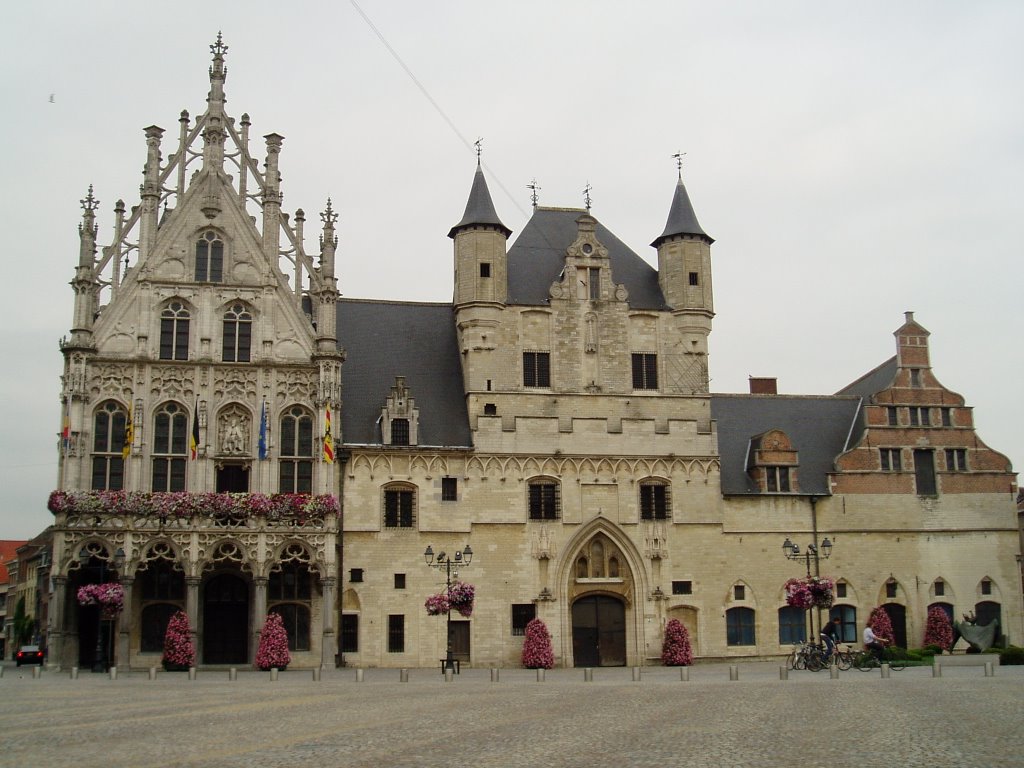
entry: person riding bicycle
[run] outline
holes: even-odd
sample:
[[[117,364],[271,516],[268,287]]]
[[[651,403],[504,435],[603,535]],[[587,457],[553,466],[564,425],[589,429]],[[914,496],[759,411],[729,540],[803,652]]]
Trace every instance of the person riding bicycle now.
[[[825,652],[825,660],[830,659],[835,652],[839,642],[841,642],[842,636],[841,617],[835,616],[830,623],[826,624],[821,630],[820,635],[824,644]]]
[[[867,624],[863,632],[863,639],[865,647],[871,650],[873,654],[880,663],[882,660],[882,656],[885,646],[889,641],[875,634],[871,626]]]

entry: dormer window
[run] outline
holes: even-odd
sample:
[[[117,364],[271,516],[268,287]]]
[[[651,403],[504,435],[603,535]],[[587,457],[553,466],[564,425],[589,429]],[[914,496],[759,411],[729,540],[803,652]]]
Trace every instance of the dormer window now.
[[[391,420],[391,437],[390,444],[405,446],[409,445],[409,420],[405,418],[396,418]]]
[[[786,433],[776,429],[752,438],[749,454],[750,458],[747,469],[750,476],[758,486],[758,491],[762,493],[799,493],[798,474],[799,462],[798,453]]]
[[[397,376],[380,414],[381,438],[383,445],[402,446],[418,445],[418,430],[419,412],[415,405],[415,401],[402,376]]]
[[[196,243],[195,278],[196,282],[209,282],[218,283],[223,282],[224,250],[224,243],[216,232],[212,231],[202,232]]]

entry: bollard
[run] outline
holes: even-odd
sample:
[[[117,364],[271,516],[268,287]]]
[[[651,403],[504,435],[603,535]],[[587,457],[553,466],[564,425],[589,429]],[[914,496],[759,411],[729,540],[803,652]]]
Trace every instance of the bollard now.
[[[685,666],[680,668],[680,681],[688,682],[690,678],[689,671],[689,667]]]
[[[541,668],[536,669],[536,682],[545,682],[545,672],[547,671]]]
[[[641,680],[641,667],[632,667],[632,681],[636,682]]]
[[[490,680],[493,684],[499,682],[500,678],[500,672],[499,668],[490,668]]]
[[[833,664],[829,668],[830,675],[830,679],[835,680],[839,679],[839,667]]]
[[[409,670],[406,668],[401,668],[400,671],[399,681],[402,683],[409,683]]]
[[[584,682],[593,682],[593,668],[584,668]]]
[[[941,665],[938,661],[934,661],[932,668],[932,677],[937,678],[942,676],[941,671]]]
[[[189,667],[188,672],[188,680],[192,681],[196,680],[197,676],[197,671],[195,667]]]
[[[994,677],[994,663],[990,661],[986,661],[984,665],[984,677]]]
[[[231,667],[228,672],[228,681],[237,681],[237,668]]]
[[[75,666],[72,666],[70,672],[70,679],[74,680],[78,679],[79,673],[79,667]]]
[[[315,683],[321,681],[322,670],[322,666],[318,666],[313,668],[312,673],[312,679]]]
[[[730,681],[738,681],[739,677],[738,665],[729,665],[729,677]]]
[[[111,666],[109,669],[109,680],[116,680],[118,672],[116,666]]]
[[[890,678],[891,674],[891,669],[889,663],[883,663],[881,667],[881,678],[886,679]]]
[[[32,673],[32,679],[40,679],[42,670],[40,666],[33,666]],[[116,678],[116,671],[114,671],[114,675]],[[117,668],[112,668],[113,670]]]
[[[4,673],[4,668],[2,664],[0,664],[0,678],[2,678]],[[57,670],[58,672],[59,670],[59,666]]]
[[[278,680],[279,670],[277,667],[272,667],[270,670],[270,682],[274,682]]]
[[[356,683],[360,683],[364,682],[364,671],[362,668],[358,668],[354,671],[356,671]]]
[[[788,674],[789,670],[786,665],[781,665],[779,668],[779,679],[785,681],[783,680],[788,680]]]
[[[150,667],[148,671],[148,680],[157,680],[157,667]]]
[[[445,682],[453,682],[454,678],[454,671],[450,669],[444,669],[444,678]]]

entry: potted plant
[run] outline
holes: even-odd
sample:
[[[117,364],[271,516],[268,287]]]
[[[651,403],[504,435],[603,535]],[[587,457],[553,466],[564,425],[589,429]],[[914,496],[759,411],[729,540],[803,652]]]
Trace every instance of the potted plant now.
[[[179,611],[170,618],[165,634],[162,661],[163,668],[168,671],[186,671],[195,664],[195,649],[192,640],[189,619],[186,611]]]
[[[260,632],[258,648],[256,656],[256,666],[261,670],[267,671],[273,668],[284,670],[291,661],[288,646],[288,636],[280,614],[271,611],[267,616],[263,627]]]
[[[524,667],[531,669],[551,669],[555,663],[551,643],[551,636],[542,620],[535,618],[528,623],[525,630],[525,639],[522,654],[522,662]]]
[[[666,623],[662,654],[662,663],[666,666],[688,666],[692,664],[692,651],[687,628],[679,620],[673,618]]]

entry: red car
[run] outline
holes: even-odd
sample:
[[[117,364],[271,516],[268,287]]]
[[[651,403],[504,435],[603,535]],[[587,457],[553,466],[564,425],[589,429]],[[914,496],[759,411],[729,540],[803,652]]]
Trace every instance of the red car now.
[[[42,665],[44,662],[44,652],[38,646],[32,645],[26,645],[21,647],[15,656],[16,663],[19,668],[24,664],[35,664]]]

